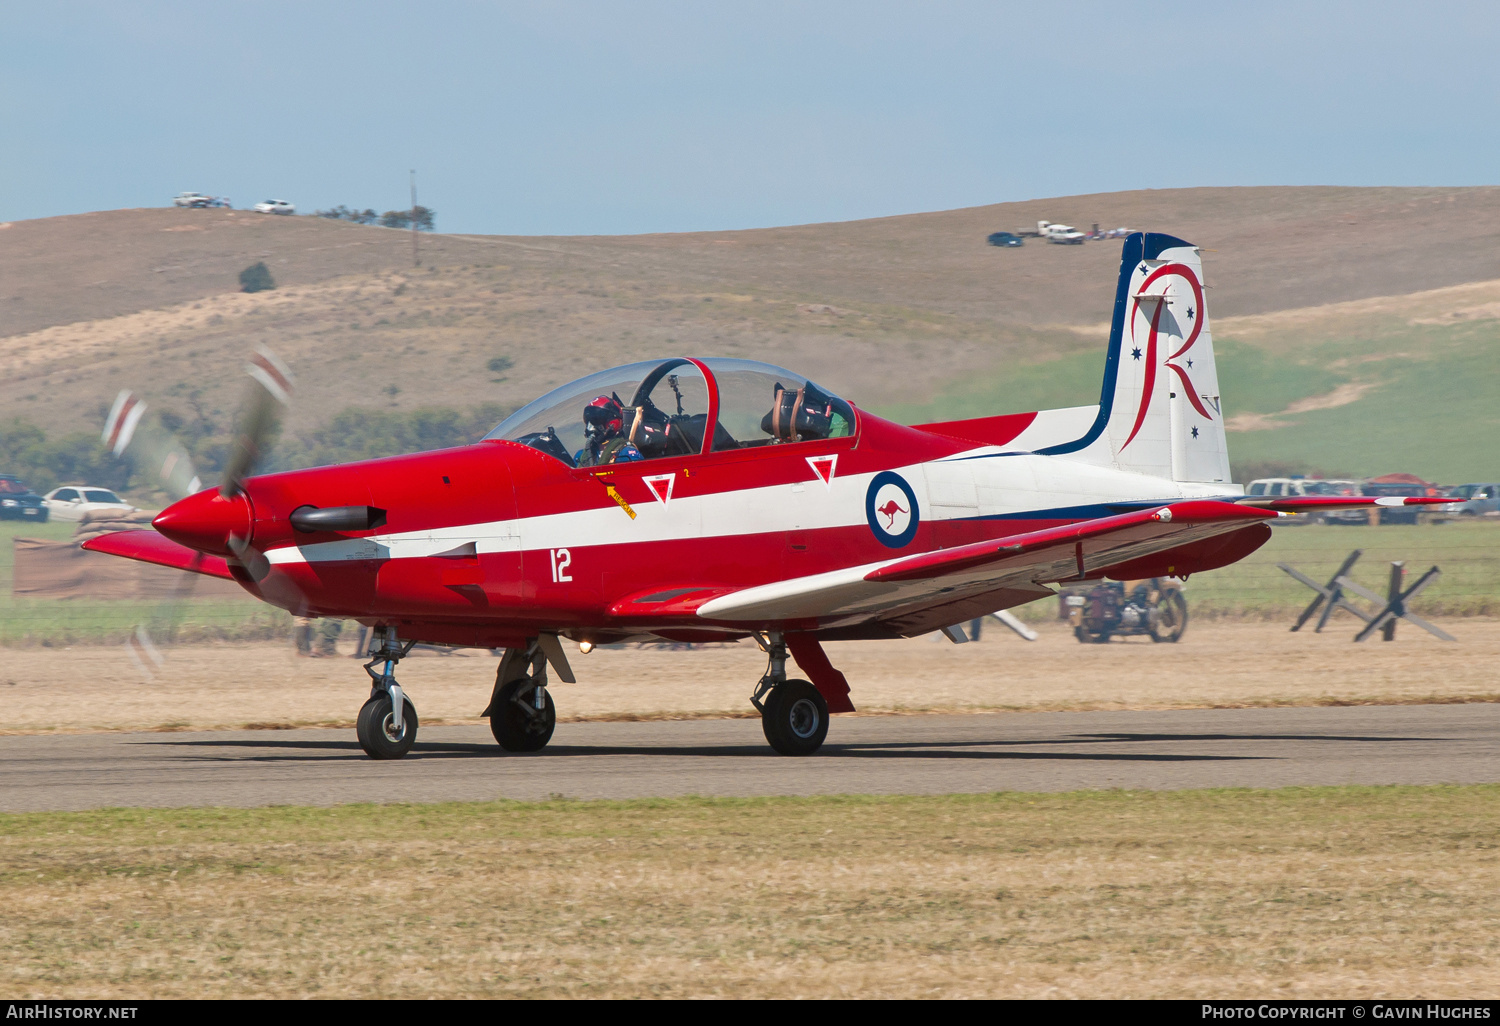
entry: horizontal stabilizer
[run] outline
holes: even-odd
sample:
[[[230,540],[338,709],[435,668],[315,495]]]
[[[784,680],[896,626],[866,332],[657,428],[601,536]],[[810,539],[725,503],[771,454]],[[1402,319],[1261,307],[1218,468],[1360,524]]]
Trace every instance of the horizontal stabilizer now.
[[[226,560],[221,557],[204,554],[166,538],[153,529],[142,529],[108,533],[89,540],[81,546],[84,550],[100,552],[225,579],[233,579]]]
[[[1237,505],[1290,513],[1306,512],[1310,510],[1365,507],[1393,507],[1451,503],[1455,501],[1452,497],[1396,496],[1306,496],[1302,497],[1276,497],[1270,498],[1252,497],[1236,500]]]

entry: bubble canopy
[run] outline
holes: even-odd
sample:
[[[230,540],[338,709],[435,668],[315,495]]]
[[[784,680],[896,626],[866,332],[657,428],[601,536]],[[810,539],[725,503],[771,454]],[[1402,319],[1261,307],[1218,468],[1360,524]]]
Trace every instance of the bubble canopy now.
[[[677,358],[639,362],[600,371],[556,388],[513,413],[484,437],[527,444],[573,466],[589,444],[584,432],[583,409],[600,396],[617,399],[623,411],[623,431],[646,459],[853,436],[858,423],[851,405],[794,372],[756,361],[725,358],[695,359]]]

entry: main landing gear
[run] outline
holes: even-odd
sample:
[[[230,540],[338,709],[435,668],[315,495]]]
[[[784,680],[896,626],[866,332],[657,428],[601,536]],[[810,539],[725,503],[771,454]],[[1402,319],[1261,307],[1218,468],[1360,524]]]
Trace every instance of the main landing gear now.
[[[507,649],[497,670],[496,681],[490,704],[480,715],[489,719],[493,736],[502,749],[509,752],[536,752],[546,747],[556,726],[556,708],[546,686],[547,657],[539,639],[532,639],[526,649]]]
[[[415,708],[394,677],[394,669],[397,663],[409,653],[414,642],[400,643],[393,628],[375,628],[376,644],[372,651],[373,658],[363,666],[373,681],[371,696],[360,710],[357,721],[357,736],[362,749],[371,757],[377,759],[397,759],[408,753],[414,744],[418,728],[418,717]],[[385,664],[381,673],[373,668],[380,663]]]
[[[782,755],[805,756],[815,753],[825,740],[829,723],[829,711],[827,703],[817,688],[807,681],[786,678],[787,647],[782,632],[772,631],[767,640],[757,639],[770,658],[767,673],[761,679],[751,699],[752,703],[761,714],[764,735],[773,749]]]

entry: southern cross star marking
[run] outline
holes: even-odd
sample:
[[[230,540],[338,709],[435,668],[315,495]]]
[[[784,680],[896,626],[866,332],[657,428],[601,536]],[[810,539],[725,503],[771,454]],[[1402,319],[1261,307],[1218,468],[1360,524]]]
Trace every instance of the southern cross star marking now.
[[[1140,265],[1139,270],[1143,273],[1149,272],[1149,268],[1146,263],[1142,262]]]
[[[1188,307],[1186,311],[1186,315],[1189,320],[1192,320],[1194,317],[1194,311],[1192,307]]]
[[[1190,370],[1193,366],[1193,361],[1190,357],[1187,362],[1187,365]]]
[[[1139,347],[1135,347],[1132,351],[1132,358],[1137,361],[1141,359],[1141,355],[1142,351]]]
[[[1196,439],[1199,435],[1199,430],[1195,425],[1191,430],[1192,437]]]

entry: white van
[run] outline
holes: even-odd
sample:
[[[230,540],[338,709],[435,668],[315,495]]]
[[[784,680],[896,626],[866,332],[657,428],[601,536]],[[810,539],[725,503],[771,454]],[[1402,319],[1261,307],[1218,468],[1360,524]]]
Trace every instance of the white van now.
[[[1265,478],[1252,481],[1246,488],[1246,496],[1358,496],[1363,494],[1362,482],[1351,479]],[[1363,508],[1325,511],[1314,514],[1301,514],[1279,520],[1287,524],[1312,522],[1325,523],[1368,523],[1368,511]]]

